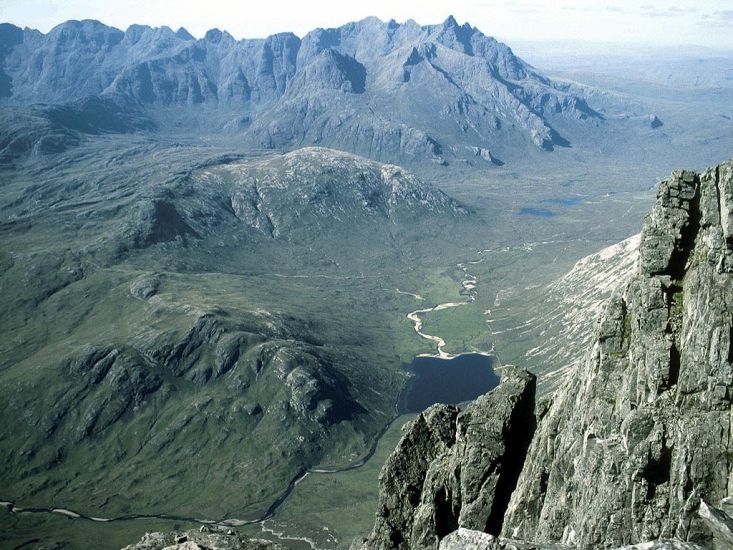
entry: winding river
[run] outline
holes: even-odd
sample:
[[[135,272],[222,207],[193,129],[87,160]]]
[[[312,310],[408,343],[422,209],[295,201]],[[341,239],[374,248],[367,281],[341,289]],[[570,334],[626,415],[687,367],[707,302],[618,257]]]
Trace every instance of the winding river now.
[[[70,509],[55,507],[23,507],[12,501],[0,501],[0,506],[12,513],[33,513],[58,515],[70,519],[103,523],[122,522],[152,519],[189,522],[211,527],[226,528],[241,527],[249,525],[260,524],[263,532],[271,534],[283,540],[300,540],[315,548],[311,540],[299,537],[289,537],[266,527],[265,522],[274,516],[277,510],[290,495],[297,485],[310,474],[331,474],[349,471],[363,467],[373,456],[381,439],[399,415],[399,397],[397,399],[394,414],[378,433],[367,453],[359,460],[347,466],[335,468],[314,468],[301,471],[293,477],[286,488],[273,502],[261,517],[252,519],[229,518],[214,520],[171,514],[132,514],[110,517],[91,516]],[[465,306],[475,301],[478,278],[474,275],[470,274],[465,264],[461,263],[456,265],[463,273],[460,294],[466,296],[466,301],[441,303],[429,308],[415,310],[407,314],[407,318],[413,323],[415,332],[422,338],[434,342],[436,346],[436,355],[423,354],[420,356],[436,357],[443,359],[451,359],[457,356],[445,351],[446,341],[439,336],[428,334],[422,331],[423,325],[421,315],[450,308]],[[419,294],[403,291],[396,289],[396,293],[413,296],[417,300],[424,300]],[[483,258],[468,263],[472,264],[482,263]],[[485,356],[489,353],[479,352]]]
[[[468,305],[476,300],[476,289],[478,282],[478,278],[470,273],[467,266],[463,263],[459,263],[456,267],[463,272],[463,277],[460,294],[466,296],[466,300],[458,302],[447,302],[439,304],[429,308],[419,309],[408,313],[407,317],[413,324],[415,332],[421,337],[436,344],[436,355],[426,354],[420,356],[430,356],[437,357],[441,359],[452,359],[458,355],[451,354],[445,351],[446,343],[442,337],[423,332],[423,322],[420,316],[426,314],[452,308]],[[469,263],[473,265],[483,262],[486,257],[482,257]],[[476,352],[476,353],[488,355],[490,353],[483,352]]]
[[[129,521],[147,519],[155,519],[192,522],[203,525],[219,527],[239,527],[261,523],[271,518],[300,482],[309,474],[331,474],[349,471],[363,467],[373,456],[381,439],[399,415],[396,413],[383,427],[377,434],[368,451],[363,457],[354,463],[347,466],[327,469],[321,468],[314,468],[301,471],[291,480],[287,487],[275,500],[261,517],[249,520],[234,518],[228,518],[220,520],[213,520],[170,514],[132,514],[105,518],[96,516],[90,516],[73,510],[62,508],[26,507],[18,506],[14,501],[0,501],[0,506],[12,513],[43,513],[59,515],[71,519],[79,519],[103,523]]]
[[[51,514],[71,519],[103,523],[120,522],[156,519],[174,521],[183,521],[212,527],[223,528],[243,527],[249,525],[260,524],[263,533],[268,533],[282,540],[300,540],[315,549],[315,544],[307,538],[299,537],[291,537],[273,530],[265,526],[265,522],[274,516],[278,508],[282,505],[299,483],[310,474],[332,474],[349,471],[363,467],[374,455],[381,439],[400,415],[398,411],[400,395],[394,405],[395,411],[392,417],[377,434],[366,454],[359,460],[347,466],[332,468],[314,468],[301,471],[291,480],[286,488],[273,502],[261,517],[253,519],[227,518],[219,520],[214,520],[171,514],[133,514],[111,517],[90,516],[70,509],[55,507],[23,507],[12,501],[0,501],[0,506],[4,508],[11,513],[28,513]]]

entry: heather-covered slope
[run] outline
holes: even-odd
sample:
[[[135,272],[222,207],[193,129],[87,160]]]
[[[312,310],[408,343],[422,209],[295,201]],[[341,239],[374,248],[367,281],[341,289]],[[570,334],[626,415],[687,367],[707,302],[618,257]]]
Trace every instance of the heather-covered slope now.
[[[385,311],[394,292],[364,281],[366,268],[383,262],[397,270],[411,234],[424,234],[439,218],[442,225],[469,218],[467,211],[452,199],[405,170],[322,148],[266,157],[161,143],[127,136],[97,136],[64,153],[3,170],[0,227],[1,342],[0,353],[0,457],[3,498],[24,505],[66,507],[96,516],[115,517],[138,512],[254,519],[263,515],[298,475],[321,461],[345,467],[365,454],[376,434],[391,417],[403,379]]]

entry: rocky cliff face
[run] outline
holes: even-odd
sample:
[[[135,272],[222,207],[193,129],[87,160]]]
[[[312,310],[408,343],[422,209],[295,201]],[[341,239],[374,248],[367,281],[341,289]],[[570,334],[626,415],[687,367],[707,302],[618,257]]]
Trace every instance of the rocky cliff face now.
[[[6,96],[10,103],[46,102],[57,103],[104,92],[121,94],[143,103],[170,104],[193,104],[214,101],[243,101],[265,102],[281,95],[288,79],[294,73],[294,64],[300,41],[294,34],[274,35],[266,39],[236,42],[228,33],[213,29],[198,41],[186,32],[175,33],[168,27],[154,28],[134,24],[124,32],[92,20],[63,22],[47,34],[6,24],[0,36],[0,53],[4,58],[4,75],[10,82]]]
[[[411,427],[382,472],[382,496],[374,531],[366,546],[376,548],[435,548],[448,532],[419,511],[425,501],[451,513],[450,530],[464,528],[445,543],[468,536],[466,528],[504,536],[490,541],[497,548],[509,539],[531,541],[539,548],[555,544],[576,547],[611,547],[668,539],[707,546],[730,547],[730,519],[723,511],[705,504],[722,502],[731,494],[731,399],[733,347],[733,262],[733,161],[701,174],[681,171],[659,185],[657,202],[644,225],[635,272],[626,286],[606,303],[583,362],[574,369],[552,399],[534,408],[537,427],[526,455],[503,451],[478,459],[486,470],[507,463],[522,469],[510,497],[503,506],[503,492],[495,491],[476,515],[464,515],[465,500],[490,477],[478,476],[473,484],[454,484],[449,492],[434,480],[454,471],[453,447],[471,455],[487,445],[517,445],[517,432],[490,429],[519,410],[526,418],[529,399],[516,401],[515,411],[497,414],[496,405],[505,401],[507,389],[491,392],[463,413],[443,411],[444,420],[435,425],[437,409],[429,411]],[[401,528],[402,538],[388,538],[383,525],[404,512],[389,502],[395,495],[392,486],[416,485],[420,499],[399,498],[401,508],[414,501],[414,521],[408,530]],[[421,423],[429,427],[428,433],[460,433],[454,445],[450,436],[437,445],[428,442],[427,469],[416,462],[411,477],[403,477],[401,462],[417,452],[426,441],[418,431]],[[470,414],[471,424],[482,428],[473,432],[453,429],[454,418]],[[514,374],[505,383],[513,385]]]

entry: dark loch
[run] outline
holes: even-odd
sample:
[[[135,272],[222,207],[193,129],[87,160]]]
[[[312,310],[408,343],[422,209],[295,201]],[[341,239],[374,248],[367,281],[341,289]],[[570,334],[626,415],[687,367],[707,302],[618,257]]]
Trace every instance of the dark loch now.
[[[553,217],[555,214],[550,210],[543,208],[538,208],[526,207],[520,209],[517,213],[518,215],[523,216],[549,217]]]
[[[403,367],[414,374],[400,401],[401,412],[421,412],[435,403],[456,404],[472,400],[499,385],[499,378],[492,368],[493,357],[477,354],[464,354],[451,359],[442,359],[434,357],[417,357],[408,365]]]

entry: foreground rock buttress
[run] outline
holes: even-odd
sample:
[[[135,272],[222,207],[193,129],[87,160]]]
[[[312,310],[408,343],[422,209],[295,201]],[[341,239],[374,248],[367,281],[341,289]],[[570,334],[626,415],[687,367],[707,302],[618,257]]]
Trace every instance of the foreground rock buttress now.
[[[730,518],[715,506],[733,492],[731,428],[733,273],[733,160],[705,173],[679,172],[660,184],[655,206],[645,222],[636,271],[624,289],[608,301],[596,327],[586,358],[554,395],[550,407],[538,407],[535,430],[534,378],[514,368],[504,372],[501,386],[461,412],[451,407],[434,407],[414,421],[382,472],[379,511],[367,548],[437,548],[486,533],[503,536],[479,548],[502,547],[511,538],[517,548],[567,546],[608,548],[648,541],[675,540],[722,548],[733,543]],[[519,540],[535,542],[523,547]]]
[[[510,366],[502,370],[502,384],[495,390],[479,398],[462,412],[453,406],[435,405],[405,426],[405,434],[380,474],[380,494],[376,524],[364,548],[435,548],[441,539],[461,526],[497,534],[501,531],[503,515],[515,485],[535,427],[534,412],[535,376]]]
[[[534,540],[553,540],[581,546],[611,546],[665,538],[709,542],[709,531],[697,514],[701,499],[716,503],[730,493],[731,365],[731,316],[733,304],[731,248],[733,244],[733,162],[698,175],[690,172],[677,173],[659,186],[657,202],[644,225],[637,271],[623,294],[609,301],[597,327],[594,345],[581,368],[569,380],[566,388],[556,393],[554,403],[538,429],[505,519],[504,534]]]

